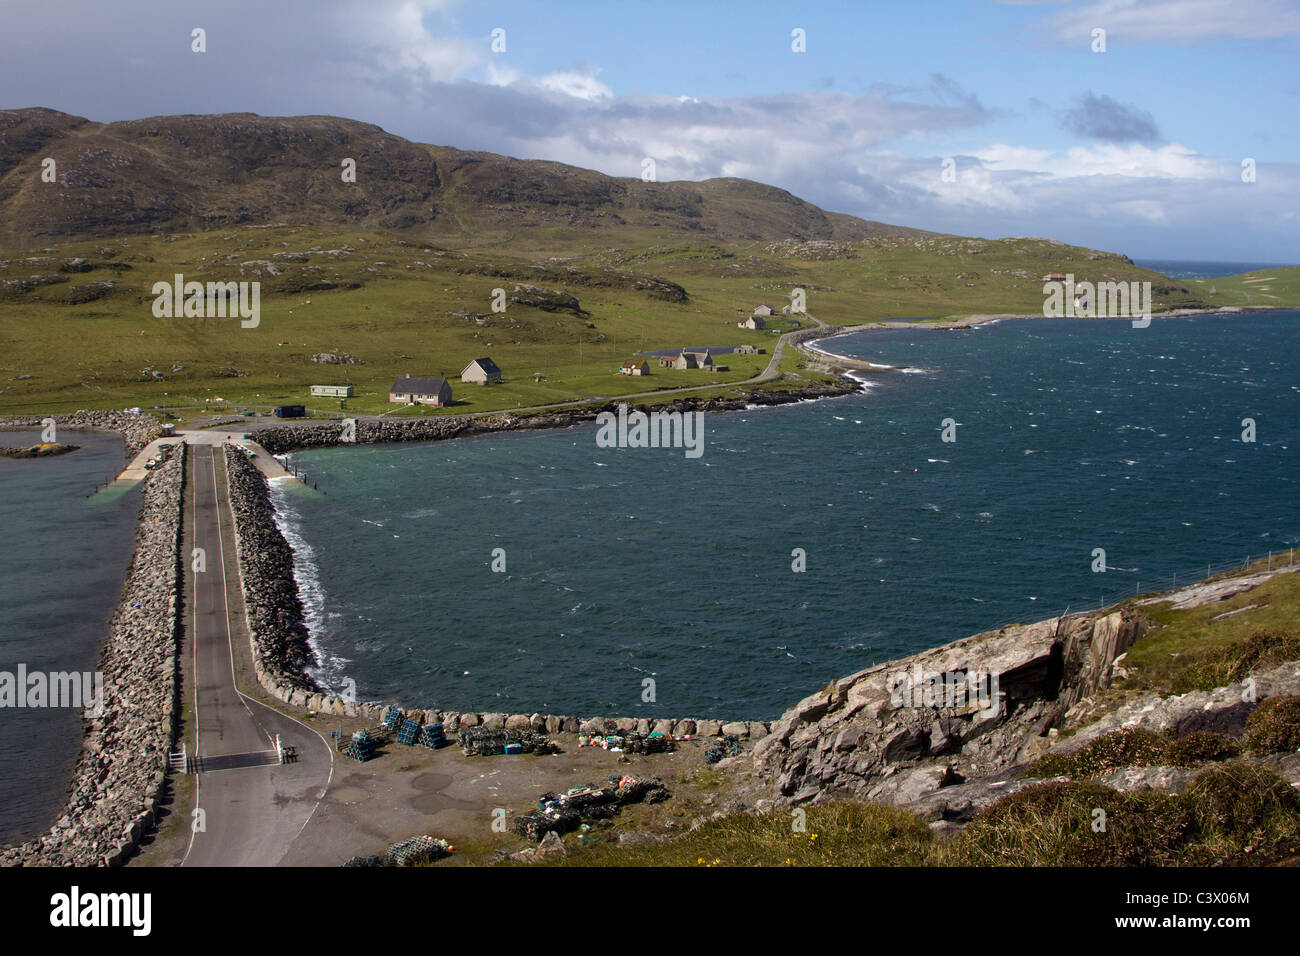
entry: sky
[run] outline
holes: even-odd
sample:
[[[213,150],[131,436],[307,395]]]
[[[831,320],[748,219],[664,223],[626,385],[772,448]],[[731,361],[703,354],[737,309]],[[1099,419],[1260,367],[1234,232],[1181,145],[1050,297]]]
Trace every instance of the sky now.
[[[326,114],[366,121],[414,141],[570,163],[617,176],[641,177],[649,158],[659,181],[739,176],[779,186],[824,208],[899,225],[984,237],[1041,236],[1141,257],[1300,264],[1300,1],[1268,0],[1005,0],[850,0],[790,3],[756,0],[505,2],[482,0],[0,0],[0,109],[42,106],[104,122],[178,113],[251,112],[271,116]],[[195,28],[205,31],[205,53],[192,50]]]

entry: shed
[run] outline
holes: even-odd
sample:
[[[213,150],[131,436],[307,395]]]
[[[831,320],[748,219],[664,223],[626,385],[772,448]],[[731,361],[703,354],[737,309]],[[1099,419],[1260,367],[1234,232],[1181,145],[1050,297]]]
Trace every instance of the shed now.
[[[492,359],[488,357],[481,357],[470,362],[462,372],[461,377],[462,382],[469,383],[487,384],[502,381],[502,372]]]

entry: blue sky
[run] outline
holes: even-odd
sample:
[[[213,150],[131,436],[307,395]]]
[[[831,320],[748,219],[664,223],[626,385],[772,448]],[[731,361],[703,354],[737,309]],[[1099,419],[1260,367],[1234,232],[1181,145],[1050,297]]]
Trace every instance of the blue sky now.
[[[776,184],[828,209],[924,228],[987,236],[1039,235],[1150,257],[1300,262],[1300,5],[1282,0],[1087,0],[1079,2],[654,2],[460,2],[456,0],[312,0],[197,2],[190,0],[10,0],[0,13],[0,107],[45,106],[103,121],[182,112],[248,111],[269,115],[332,114],[367,121],[414,140],[572,163],[632,177],[650,156],[660,180],[736,175]],[[208,52],[198,56],[189,49],[192,27],[208,30]],[[791,50],[794,28],[806,31],[806,53]],[[1254,159],[1256,182],[1242,182],[1241,162]],[[505,52],[491,50],[493,29],[505,29]],[[1106,52],[1094,52],[1093,29],[1105,29]],[[952,160],[953,182],[941,178],[945,159]]]

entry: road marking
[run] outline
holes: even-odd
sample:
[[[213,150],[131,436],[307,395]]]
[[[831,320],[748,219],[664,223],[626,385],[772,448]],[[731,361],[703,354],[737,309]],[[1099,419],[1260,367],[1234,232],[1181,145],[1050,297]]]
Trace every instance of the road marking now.
[[[190,565],[190,577],[194,580],[192,608],[194,625],[191,635],[193,668],[191,678],[194,685],[194,705],[193,712],[194,734],[194,751],[196,760],[199,753],[199,692],[197,648],[198,644],[198,580],[193,578],[193,564],[191,560]],[[191,546],[195,544],[194,538],[197,531],[198,506],[197,501],[197,459],[189,456],[187,447],[187,458],[192,465],[195,478],[192,488],[192,499]],[[194,846],[195,834],[193,823],[195,815],[191,814],[191,834],[186,851],[179,865],[184,866]],[[195,773],[195,800],[194,807],[196,813],[199,808],[199,778]]]

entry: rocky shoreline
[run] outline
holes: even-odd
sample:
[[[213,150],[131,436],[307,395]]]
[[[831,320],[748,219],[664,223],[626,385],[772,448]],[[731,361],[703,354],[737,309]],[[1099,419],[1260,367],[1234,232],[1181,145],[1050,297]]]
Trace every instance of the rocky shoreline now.
[[[1027,766],[1046,754],[1068,754],[1119,730],[1151,730],[1177,739],[1206,729],[1240,738],[1252,709],[1269,696],[1300,695],[1300,662],[1288,662],[1255,672],[1246,680],[1216,689],[1169,696],[1147,693],[1094,720],[1105,691],[1121,672],[1126,650],[1145,635],[1147,626],[1140,614],[1128,608],[1053,618],[980,634],[841,678],[789,709],[747,756],[754,774],[772,796],[759,805],[814,803],[841,797],[908,808],[942,830],[958,829],[997,799],[1043,781],[1022,773]],[[974,703],[961,706],[922,705],[890,694],[900,675],[918,671],[942,685],[951,677],[959,687],[971,673],[999,675],[1000,705],[995,713]],[[1173,791],[1195,776],[1192,770],[1156,766],[1124,768],[1101,781],[1119,791],[1147,786]],[[1222,599],[1223,582],[1195,584],[1161,598],[1194,606]],[[1297,573],[1293,566],[1242,578],[1237,590],[1249,590],[1276,574]],[[1276,768],[1295,786],[1300,786],[1300,757],[1292,755]]]
[[[444,417],[421,419],[356,419],[355,443],[373,443],[444,440],[505,431],[562,428],[594,421],[600,412],[616,412],[620,403],[612,401],[596,406],[517,416],[505,413],[480,417]],[[846,381],[836,381],[780,392],[756,389],[739,398],[680,399],[668,404],[652,406],[629,405],[646,411],[709,412],[739,411],[756,406],[773,406],[842,396],[860,391],[860,385]],[[343,445],[341,425],[337,422],[315,424],[272,426],[255,432],[256,441],[273,454],[282,454],[295,450]]]
[[[246,456],[227,444],[226,461],[237,542],[240,578],[250,624],[254,671],[260,684],[272,697],[292,707],[301,707],[313,712],[366,719],[378,723],[389,704],[349,700],[324,692],[305,672],[315,662],[294,573],[294,554],[276,524],[267,480]],[[768,736],[770,725],[766,722],[692,718],[615,718],[556,715],[445,711],[430,707],[402,708],[406,715],[425,723],[442,721],[449,731],[479,726],[534,730],[546,733],[603,733],[616,731],[671,734],[675,737],[728,734],[755,740]]]
[[[778,795],[795,803],[835,794],[873,801],[902,793],[910,799],[957,781],[994,775],[1028,756],[1048,729],[1060,725],[1071,707],[1110,685],[1114,663],[1145,632],[1142,623],[1130,615],[1118,612],[1070,615],[972,636],[898,661],[888,662],[839,679],[786,712],[753,754],[756,771],[771,780]],[[905,697],[902,707],[892,692],[900,673],[910,675],[915,668],[945,684],[950,674],[959,686],[967,686],[967,674],[997,675],[997,713],[971,702],[945,707],[917,706]]]
[[[104,701],[99,717],[86,717],[83,746],[70,786],[68,808],[49,832],[25,843],[0,849],[0,865],[116,865],[126,861],[156,821],[155,810],[166,789],[167,759],[175,738],[178,703],[178,657],[182,577],[181,540],[185,448],[179,444],[147,478],[136,535],[136,548],[99,665],[103,678]]]
[[[0,431],[8,431],[43,428],[46,420],[52,417],[57,429],[102,429],[117,432],[123,436],[127,457],[132,458],[162,432],[161,423],[152,414],[111,411],[88,411],[83,410],[70,414],[47,416],[13,416],[0,418]]]

